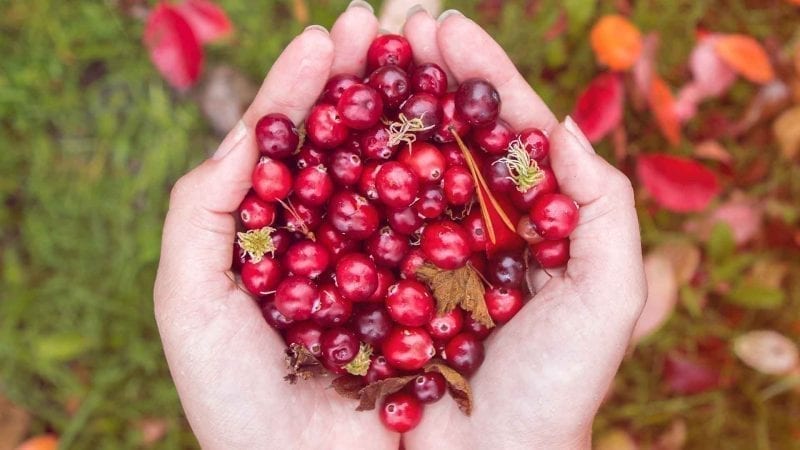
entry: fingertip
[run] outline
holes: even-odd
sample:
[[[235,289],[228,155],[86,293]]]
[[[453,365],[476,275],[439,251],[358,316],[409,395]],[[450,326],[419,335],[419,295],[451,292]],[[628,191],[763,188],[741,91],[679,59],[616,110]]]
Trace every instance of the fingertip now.
[[[437,41],[438,26],[436,20],[429,14],[427,10],[419,5],[410,11],[403,29],[403,34],[408,40],[413,50],[414,58],[416,64],[429,63],[434,63],[444,70],[447,75],[450,84],[454,84],[455,80],[441,54]]]
[[[366,56],[367,50],[372,41],[378,33],[379,22],[371,9],[361,6],[361,2],[354,2],[336,21],[332,27],[330,36],[334,49],[334,57],[331,66],[331,74],[347,73],[362,76],[366,66]]]

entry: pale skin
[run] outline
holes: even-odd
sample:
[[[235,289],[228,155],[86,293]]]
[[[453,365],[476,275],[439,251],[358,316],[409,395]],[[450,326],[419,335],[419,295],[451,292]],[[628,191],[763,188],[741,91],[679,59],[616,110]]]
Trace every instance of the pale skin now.
[[[486,361],[471,380],[476,400],[472,416],[463,416],[449,396],[426,408],[420,426],[401,437],[406,449],[558,448],[581,449],[590,447],[592,421],[622,359],[646,296],[639,231],[629,179],[597,155],[570,118],[561,123],[528,85],[499,46],[477,24],[457,13],[436,20],[421,10],[410,16],[403,31],[412,44],[417,62],[434,62],[446,69],[452,80],[483,77],[495,85],[503,101],[501,116],[517,130],[533,126],[547,130],[551,139],[551,162],[561,188],[580,205],[580,224],[571,236],[571,258],[566,269],[529,274],[536,293],[515,318],[486,340]],[[257,119],[268,112],[282,112],[300,124],[330,75],[345,72],[363,75],[366,49],[378,32],[378,23],[370,10],[354,6],[342,14],[329,32],[309,28],[292,41],[273,66],[241,123],[225,138],[214,156],[181,178],[174,187],[163,232],[162,253],[154,293],[155,313],[169,366],[189,422],[202,447],[211,449],[256,448],[398,448],[401,435],[385,430],[375,412],[354,412],[355,404],[327,388],[330,379],[311,380],[294,386],[284,381],[285,367],[282,338],[265,323],[254,300],[236,285],[229,271],[236,224],[232,215],[250,187],[250,175],[259,155],[251,132]]]

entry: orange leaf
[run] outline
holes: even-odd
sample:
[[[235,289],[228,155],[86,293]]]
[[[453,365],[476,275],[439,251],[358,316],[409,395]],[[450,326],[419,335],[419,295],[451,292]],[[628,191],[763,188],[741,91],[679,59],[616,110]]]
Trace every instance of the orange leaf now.
[[[606,15],[599,20],[591,30],[590,39],[591,45],[599,62],[608,66],[612,69],[624,71],[630,69],[638,59],[642,49],[642,38],[640,30],[626,18],[619,15]]]
[[[681,139],[680,124],[678,117],[675,110],[675,99],[669,87],[663,79],[654,73],[651,83],[649,97],[649,103],[659,128],[670,144],[674,145],[678,145]]]
[[[756,83],[766,83],[772,80],[775,76],[773,68],[766,52],[759,42],[750,36],[739,34],[721,35],[714,46],[719,56],[738,73],[749,80]]]
[[[44,435],[36,436],[29,439],[20,444],[15,450],[56,450],[58,446],[58,441],[57,437],[51,434],[46,434]]]

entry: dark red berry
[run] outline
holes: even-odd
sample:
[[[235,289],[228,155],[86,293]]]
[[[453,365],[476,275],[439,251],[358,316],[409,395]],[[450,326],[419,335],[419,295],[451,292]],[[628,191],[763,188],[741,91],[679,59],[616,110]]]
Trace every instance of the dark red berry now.
[[[257,195],[263,200],[267,202],[274,202],[278,200],[284,200],[287,196],[292,187],[292,176],[287,166],[282,162],[266,157],[262,157],[254,169],[252,176],[252,182],[253,188]]]
[[[377,265],[390,268],[397,267],[405,256],[409,249],[408,239],[391,228],[386,226],[367,240],[366,245],[366,249]]]
[[[409,394],[402,392],[397,392],[387,396],[380,407],[379,416],[385,427],[394,432],[403,433],[410,431],[414,428],[421,422],[423,413],[423,405],[415,398]]]
[[[351,150],[340,148],[335,151],[332,155],[329,164],[330,174],[337,184],[344,186],[352,186],[358,182],[363,170],[363,166],[362,161],[359,155]]]
[[[464,315],[461,309],[457,308],[445,313],[441,313],[434,315],[425,327],[434,340],[448,341],[462,330],[464,323]]]
[[[401,277],[405,279],[416,280],[416,271],[426,262],[424,254],[421,249],[412,249],[406,256],[401,263],[400,266]]]
[[[284,268],[293,274],[309,278],[316,278],[327,270],[331,260],[330,255],[325,246],[320,243],[306,239],[295,243],[291,245],[283,257],[283,264]]]
[[[261,308],[262,315],[271,327],[277,330],[285,330],[294,322],[288,319],[280,313],[275,306],[274,301],[270,300],[262,303]]]
[[[303,169],[295,176],[293,191],[298,200],[305,205],[314,207],[324,205],[332,194],[334,187],[333,181],[324,165],[319,165]]]
[[[483,344],[479,338],[470,332],[465,332],[456,336],[448,342],[445,348],[445,359],[449,366],[458,371],[463,375],[468,377],[474,373],[480,366],[484,359],[484,349]]]
[[[472,252],[479,252],[486,251],[486,247],[488,242],[488,237],[484,221],[480,212],[481,211],[473,211],[463,220],[462,225],[467,233],[467,239],[469,247]]]
[[[337,105],[337,109],[344,124],[352,129],[363,130],[369,128],[378,123],[383,112],[383,102],[381,96],[378,91],[367,85],[361,84],[356,84],[347,88],[342,94]]]
[[[371,72],[377,68],[391,64],[396,65],[403,69],[407,69],[412,60],[412,50],[410,44],[406,38],[402,36],[394,34],[386,34],[376,37],[370,45],[367,51],[367,70]]]
[[[400,107],[400,112],[409,120],[420,118],[423,127],[427,129],[416,133],[417,139],[426,139],[432,136],[437,126],[441,123],[442,115],[442,109],[436,96],[426,93],[417,93],[409,97]]]
[[[472,136],[473,140],[481,149],[490,154],[495,155],[505,155],[510,143],[515,137],[514,132],[507,123],[500,119],[483,127],[476,127],[472,129]]]
[[[549,140],[542,130],[535,128],[529,128],[520,132],[518,137],[531,158],[539,162],[543,161],[549,154],[549,149],[550,147]]]
[[[285,228],[292,232],[304,233],[307,231],[314,231],[322,222],[323,216],[323,212],[321,208],[308,206],[300,202],[294,196],[289,200],[292,205],[291,210],[287,209],[283,212],[285,223]]]
[[[446,391],[447,384],[443,374],[436,372],[428,372],[418,375],[410,384],[410,391],[417,399],[424,404],[434,403],[443,397]]]
[[[320,286],[319,291],[318,301],[314,306],[312,312],[312,319],[321,326],[326,327],[341,325],[345,323],[350,317],[352,313],[352,303],[340,295],[338,290],[334,284],[329,282]]]
[[[240,218],[243,226],[247,229],[260,229],[270,225],[274,222],[276,215],[276,211],[275,204],[271,202],[267,202],[263,200],[254,193],[248,193],[241,203],[238,209]]]
[[[295,164],[298,169],[303,169],[310,167],[321,165],[327,165],[329,158],[329,153],[320,150],[308,142],[306,142],[301,148],[299,153],[295,156]]]
[[[562,266],[566,264],[569,258],[569,247],[570,243],[569,239],[561,239],[559,240],[547,240],[534,244],[530,245],[531,253],[542,268],[553,268]]]
[[[448,84],[447,75],[437,64],[431,63],[424,63],[414,68],[411,75],[411,88],[413,93],[423,92],[431,94],[437,97],[441,97],[446,92]]]
[[[370,302],[378,302],[383,303],[388,293],[388,289],[396,282],[396,279],[393,272],[386,268],[378,268],[378,286],[373,294],[367,301]]]
[[[382,344],[382,351],[390,365],[401,370],[412,371],[421,369],[434,355],[435,351],[431,337],[423,328],[417,328],[397,327],[392,329]]]
[[[460,166],[467,167],[466,160],[460,148],[456,144],[452,143],[447,143],[439,146],[440,151],[444,157],[446,162],[446,167]]]
[[[342,296],[351,301],[355,302],[359,302],[368,300],[378,287],[378,280],[377,269],[374,262],[364,255],[359,253],[353,253],[344,256],[336,263],[336,280],[338,289]]]
[[[512,194],[512,200],[516,189],[516,184],[512,178],[507,166],[504,162],[500,160],[501,157],[490,159],[486,159],[482,166],[482,172],[490,190],[496,194]],[[530,208],[522,208],[526,210]]]
[[[523,299],[522,292],[518,289],[499,287],[492,287],[485,292],[484,298],[489,314],[494,322],[501,324],[508,322],[523,307]]]
[[[364,167],[358,183],[358,192],[365,197],[373,201],[378,199],[377,187],[376,184],[377,174],[381,166],[377,161],[369,161]]]
[[[312,108],[306,121],[306,128],[307,136],[313,144],[322,149],[330,149],[338,146],[345,142],[349,135],[349,131],[334,105],[326,104],[318,104]]]
[[[524,279],[525,265],[523,257],[521,253],[514,251],[504,251],[496,254],[489,260],[488,267],[488,275],[489,280],[493,285],[511,288],[520,288]]]
[[[237,241],[235,241],[233,245],[231,270],[235,272],[239,273],[244,263],[248,260],[246,252],[242,250]]]
[[[339,100],[346,89],[353,85],[361,83],[360,77],[350,74],[338,74],[331,77],[327,82],[318,101],[323,103],[327,103],[336,106]]]
[[[415,212],[424,219],[431,220],[439,218],[444,212],[447,206],[443,189],[437,185],[428,185],[423,187],[419,194],[417,201],[412,206]]]
[[[575,202],[568,196],[558,193],[548,193],[538,197],[532,206],[529,214],[532,222],[536,228],[537,232],[544,238],[550,240],[556,240],[568,237],[578,224],[579,216],[578,208]]]
[[[310,353],[316,357],[321,357],[322,351],[320,341],[322,330],[320,326],[313,322],[309,321],[296,322],[289,326],[285,333],[285,340],[287,345],[296,344],[300,345],[306,348]]]
[[[381,355],[375,356],[374,354],[371,358],[371,362],[367,372],[364,376],[364,381],[369,384],[388,378],[397,376],[397,371],[387,362],[385,357]]]
[[[398,324],[411,327],[419,327],[427,324],[433,316],[435,308],[435,303],[433,297],[426,286],[416,281],[408,280],[402,280],[389,288],[388,294],[386,298],[386,306],[392,319]]]
[[[384,161],[389,159],[394,155],[397,145],[389,146],[390,135],[389,131],[382,125],[378,125],[363,132],[360,136],[360,144],[363,156],[367,159],[371,159]]]
[[[301,321],[309,319],[314,305],[318,300],[319,293],[316,285],[307,278],[300,276],[290,275],[281,282],[277,287],[275,294],[275,305],[281,313],[290,320]]]
[[[323,222],[317,229],[315,233],[317,241],[327,249],[333,261],[338,260],[340,256],[348,253],[355,252],[358,248],[358,241],[353,240],[348,238],[337,230],[328,222]]]
[[[397,232],[406,236],[410,235],[417,231],[423,224],[422,218],[418,216],[413,206],[401,209],[391,210],[387,212],[387,220],[391,228]]]
[[[328,216],[328,220],[335,229],[343,234],[350,239],[362,240],[367,238],[377,230],[379,223],[379,215],[377,209],[365,198],[359,195],[349,191],[345,191],[334,194],[329,203]]]
[[[445,220],[429,224],[424,228],[421,239],[421,248],[427,260],[428,260],[440,268],[447,270],[453,270],[462,267],[469,258],[471,252],[468,243],[468,237],[466,231],[459,225],[451,221]]]
[[[367,83],[381,94],[384,103],[384,107],[390,110],[395,110],[408,98],[411,93],[410,85],[408,76],[404,70],[397,66],[393,65],[386,65],[375,70],[369,77]]]
[[[456,113],[455,98],[455,93],[450,93],[446,94],[439,99],[442,110],[442,119],[439,125],[436,129],[433,135],[433,140],[438,143],[451,143],[455,141],[453,131],[461,137],[465,136],[470,132],[471,127],[467,121]]]
[[[242,282],[249,292],[257,296],[263,296],[275,290],[279,283],[283,275],[283,271],[279,263],[266,255],[259,262],[245,261],[242,266],[241,273]]]
[[[417,177],[410,169],[400,162],[394,161],[390,161],[383,164],[377,174],[376,179],[376,186],[379,199],[386,205],[393,209],[397,209],[404,208],[410,205],[416,197],[419,187],[419,181]]]
[[[420,142],[416,142],[411,146],[405,146],[398,154],[397,160],[411,170],[419,179],[423,183],[434,183],[441,180],[447,164],[444,156],[435,146],[428,143]]]
[[[462,82],[457,89],[455,96],[455,101],[456,113],[470,124],[474,126],[480,126],[487,125],[497,119],[499,113],[501,100],[499,94],[495,88],[485,80],[474,78]]]
[[[322,352],[322,357],[332,365],[342,366],[353,360],[358,353],[359,349],[359,340],[353,332],[342,327],[337,327],[324,331],[321,336],[320,341]]]
[[[478,339],[483,340],[487,338],[492,332],[494,328],[490,328],[474,319],[469,313],[464,313],[464,322],[463,331],[468,332],[476,336]]]
[[[290,245],[293,240],[292,233],[286,229],[282,228],[280,229],[275,229],[270,233],[273,246],[274,249],[272,253],[276,256],[282,256],[288,249]]]
[[[444,176],[443,189],[445,197],[448,203],[455,206],[462,206],[468,204],[473,198],[475,191],[475,183],[470,172],[466,167],[460,166],[455,166],[447,169]]]
[[[295,152],[299,143],[299,135],[297,129],[292,121],[288,117],[283,114],[277,113],[272,113],[264,116],[256,123],[255,128],[256,141],[261,154],[276,159],[283,159],[288,157]]]
[[[540,166],[544,177],[535,185],[522,192],[515,187],[509,191],[511,195],[511,200],[518,209],[523,210],[530,210],[538,197],[545,194],[558,192],[558,185],[554,172],[548,167],[544,166]]]
[[[383,304],[373,303],[366,303],[359,306],[352,314],[351,323],[352,328],[360,340],[375,347],[380,347],[392,329],[392,322],[390,317]]]

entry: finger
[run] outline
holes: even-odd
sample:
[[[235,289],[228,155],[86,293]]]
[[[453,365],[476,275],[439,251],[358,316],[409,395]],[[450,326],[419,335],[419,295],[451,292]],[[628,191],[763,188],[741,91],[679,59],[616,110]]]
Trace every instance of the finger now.
[[[528,287],[532,294],[535,294],[543,289],[550,280],[554,278],[562,278],[565,272],[565,268],[561,267],[546,269],[538,267],[530,267],[526,273],[526,282]]]
[[[334,44],[335,54],[331,70],[331,75],[345,73],[363,76],[366,65],[366,53],[371,43],[377,35],[379,26],[377,19],[374,15],[372,7],[367,3],[361,0],[353,0],[347,9],[335,22],[331,30],[331,38]]]
[[[413,51],[415,63],[418,65],[424,63],[432,63],[436,64],[444,70],[447,75],[449,84],[454,85],[455,79],[449,70],[445,61],[439,49],[437,42],[438,25],[435,19],[422,6],[418,5],[408,11],[408,16],[403,29],[403,34],[409,42]]]
[[[546,131],[552,131],[558,123],[554,115],[541,99],[531,88],[499,45],[478,25],[454,10],[450,10],[441,15],[437,38],[438,46],[445,61],[458,82],[475,77],[485,79],[495,86],[502,100],[501,117],[515,129],[520,130],[529,127],[536,127]]]

